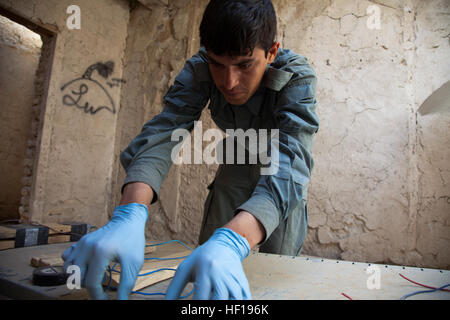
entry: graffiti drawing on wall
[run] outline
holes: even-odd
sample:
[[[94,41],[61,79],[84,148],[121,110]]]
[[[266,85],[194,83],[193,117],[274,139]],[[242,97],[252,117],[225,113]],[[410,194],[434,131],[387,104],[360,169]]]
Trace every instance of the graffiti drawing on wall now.
[[[89,66],[81,77],[76,78],[68,82],[61,87],[61,91],[66,92],[62,98],[62,103],[69,107],[74,106],[92,115],[103,109],[107,110],[115,114],[116,112],[116,108],[113,100],[110,94],[102,83],[92,77],[95,70],[102,78],[106,80],[106,84],[111,88],[118,86],[127,81],[117,78],[108,79],[114,71],[114,61],[108,61],[104,63],[98,62]],[[101,102],[94,105],[89,102],[89,99]]]

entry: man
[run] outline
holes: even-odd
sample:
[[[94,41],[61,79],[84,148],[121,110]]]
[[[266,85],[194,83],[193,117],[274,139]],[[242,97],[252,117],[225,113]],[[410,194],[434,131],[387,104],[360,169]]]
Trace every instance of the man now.
[[[306,195],[313,163],[311,152],[313,134],[318,130],[315,95],[316,77],[306,58],[287,50],[283,50],[275,39],[276,31],[276,16],[271,0],[211,0],[204,13],[200,28],[201,50],[189,59],[166,94],[164,110],[144,126],[141,132],[121,154],[121,161],[127,173],[119,206],[115,209],[111,221],[100,229],[87,235],[63,254],[65,265],[75,264],[80,266],[83,283],[94,299],[107,298],[101,286],[105,269],[112,260],[120,262],[122,271],[118,291],[118,299],[126,299],[130,293],[143,262],[145,242],[144,229],[148,214],[148,205],[157,200],[161,183],[166,176],[172,163],[171,154],[173,148],[178,142],[171,139],[172,131],[182,128],[192,130],[195,122],[208,102],[212,118],[221,129],[278,129],[278,164],[275,174],[261,175],[261,164],[247,164],[224,163],[220,165],[206,201],[199,246],[180,265],[166,293],[166,299],[177,299],[188,281],[194,281],[194,299],[251,299],[251,292],[241,262],[256,245],[261,252],[295,255],[300,253],[307,229]]]

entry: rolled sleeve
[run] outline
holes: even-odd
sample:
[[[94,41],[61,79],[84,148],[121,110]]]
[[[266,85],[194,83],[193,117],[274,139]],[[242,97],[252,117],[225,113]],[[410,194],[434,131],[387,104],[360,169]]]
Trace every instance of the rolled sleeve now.
[[[154,190],[155,194],[152,203],[158,199],[162,182],[167,176],[170,168],[173,163],[171,158],[172,150],[181,141],[172,141],[172,132],[177,129],[185,129],[191,132],[195,123],[200,117],[202,111],[208,102],[211,80],[204,53],[201,49],[197,54],[187,61],[164,97],[164,107],[162,112],[144,125],[141,131],[120,154],[120,161],[126,172],[126,176],[123,186],[132,182],[142,182],[147,184]]]
[[[237,208],[236,212],[244,210],[254,215],[264,227],[266,232],[264,243],[282,221],[286,220],[292,212],[303,207],[303,202],[306,201],[308,187],[314,163],[312,153],[313,136],[318,131],[319,123],[315,110],[317,103],[315,97],[317,79],[313,70],[305,60],[297,61],[289,67],[289,71],[295,74],[278,93],[274,110],[276,126],[279,131],[278,142],[278,158],[279,164],[278,171],[272,175],[261,175],[257,184],[250,198],[243,204]]]

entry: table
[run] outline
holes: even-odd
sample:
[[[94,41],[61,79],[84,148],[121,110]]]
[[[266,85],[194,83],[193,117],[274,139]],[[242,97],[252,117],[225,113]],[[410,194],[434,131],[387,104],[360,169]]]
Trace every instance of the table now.
[[[308,256],[301,256],[295,257],[261,253],[252,251],[243,263],[254,300],[314,300],[381,299],[385,300],[398,299],[409,293],[428,289],[413,283],[403,278],[400,274],[419,283],[434,287],[439,287],[450,283],[450,270],[445,270],[377,264],[328,259]],[[65,285],[49,287],[40,287],[32,284],[32,273],[34,269],[30,264],[31,257],[45,255],[59,256],[72,242],[61,243],[11,249],[0,251],[0,295],[13,299],[90,299],[85,289],[70,289]],[[177,243],[173,242],[158,247],[153,256],[175,256],[187,251],[184,247]],[[436,291],[435,292],[416,295],[407,299],[450,299],[450,292]],[[167,279],[142,289],[142,293],[165,292],[171,280]],[[165,298],[161,295],[151,296],[132,294],[129,299],[136,300],[158,300]],[[192,290],[193,286],[190,282],[181,295],[185,295]],[[114,299],[116,294],[114,291],[107,291],[109,298]],[[185,299],[193,299],[191,295]]]

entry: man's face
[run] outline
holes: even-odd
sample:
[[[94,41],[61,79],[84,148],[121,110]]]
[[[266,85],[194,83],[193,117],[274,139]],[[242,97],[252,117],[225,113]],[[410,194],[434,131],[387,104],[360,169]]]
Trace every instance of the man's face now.
[[[216,86],[224,96],[228,103],[235,105],[241,105],[247,102],[257,90],[263,78],[267,65],[273,62],[279,49],[279,43],[275,42],[266,57],[263,49],[256,47],[251,55],[241,56],[231,56],[227,54],[218,56],[210,51],[207,51],[209,58],[209,69]]]

